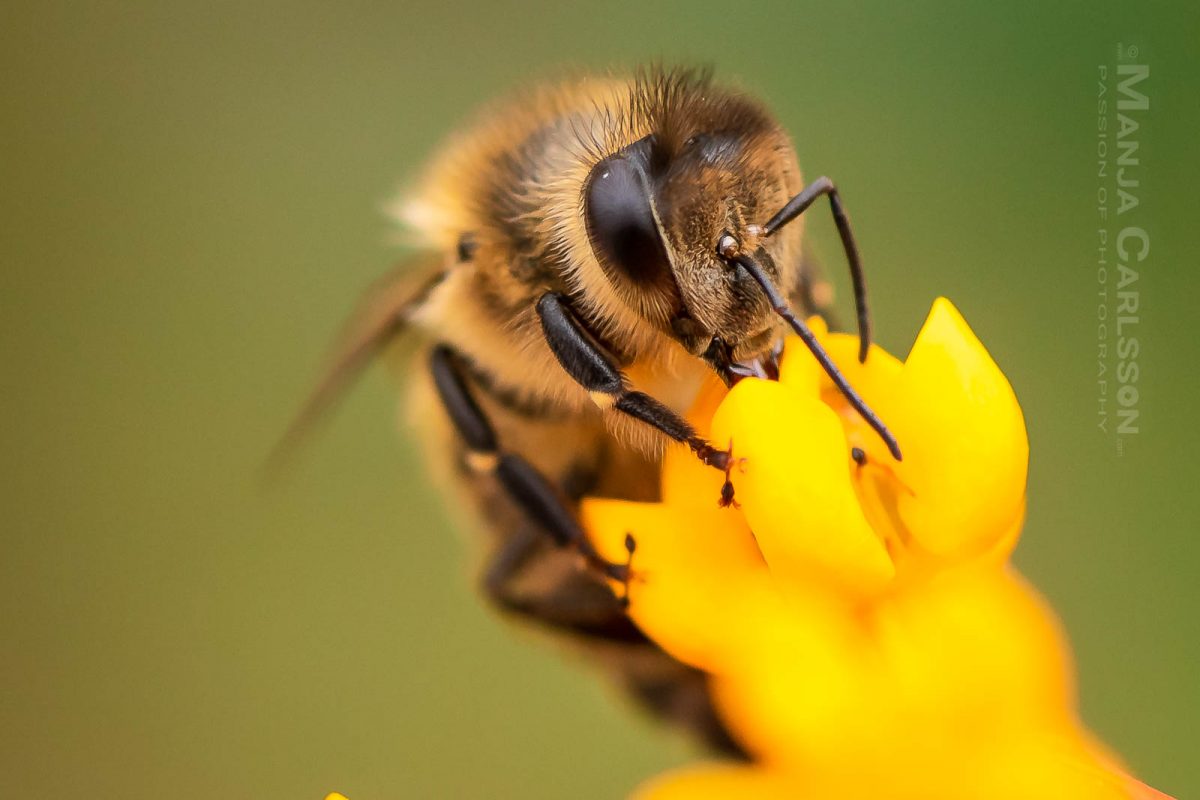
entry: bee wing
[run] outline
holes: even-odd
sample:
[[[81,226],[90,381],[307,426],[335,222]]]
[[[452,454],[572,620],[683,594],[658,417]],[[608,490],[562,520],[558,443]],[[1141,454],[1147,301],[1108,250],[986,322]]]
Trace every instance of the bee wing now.
[[[374,282],[362,296],[357,307],[344,324],[319,379],[266,460],[264,471],[268,477],[274,477],[365,369],[396,336],[403,332],[413,312],[422,305],[430,293],[445,277],[448,268],[440,259],[402,263]]]

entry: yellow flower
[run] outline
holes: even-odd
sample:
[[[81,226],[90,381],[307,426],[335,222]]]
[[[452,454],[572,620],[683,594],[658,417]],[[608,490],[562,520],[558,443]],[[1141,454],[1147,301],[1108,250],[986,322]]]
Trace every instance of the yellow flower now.
[[[583,519],[598,549],[614,562],[623,559],[626,533],[637,541],[630,592],[630,615],[666,652],[709,673],[718,708],[733,734],[756,759],[752,765],[708,764],[661,777],[639,790],[643,798],[772,797],[807,798],[1098,798],[1165,797],[1129,777],[1077,719],[1069,651],[1050,608],[1007,564],[1023,521],[1028,445],[1021,410],[1007,380],[952,305],[938,299],[905,362],[875,348],[861,366],[856,359],[857,339],[814,328],[835,361],[900,440],[905,458],[898,463],[834,388],[798,340],[787,342],[779,382],[745,379],[728,392],[714,380],[694,408],[691,421],[715,443],[732,443],[736,507],[718,508],[722,477],[678,447],[664,459],[662,502],[648,504],[592,498],[584,504]]]

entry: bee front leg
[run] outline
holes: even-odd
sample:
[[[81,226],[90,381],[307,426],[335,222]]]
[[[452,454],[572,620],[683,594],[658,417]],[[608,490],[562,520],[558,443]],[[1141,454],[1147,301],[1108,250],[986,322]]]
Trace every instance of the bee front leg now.
[[[573,547],[593,567],[606,577],[627,583],[629,575],[628,565],[609,562],[597,553],[560,492],[536,468],[520,455],[502,450],[492,424],[471,393],[453,348],[438,344],[431,353],[430,365],[437,393],[459,435],[467,446],[467,464],[476,471],[493,475],[508,495],[530,519],[548,534],[559,547]]]
[[[713,446],[698,435],[689,423],[678,414],[651,396],[628,388],[626,379],[613,358],[605,351],[567,303],[566,298],[554,293],[547,293],[538,300],[537,309],[547,343],[563,368],[577,383],[587,390],[595,403],[603,409],[613,409],[652,426],[675,441],[687,444],[704,463],[724,471],[728,464],[728,453]]]

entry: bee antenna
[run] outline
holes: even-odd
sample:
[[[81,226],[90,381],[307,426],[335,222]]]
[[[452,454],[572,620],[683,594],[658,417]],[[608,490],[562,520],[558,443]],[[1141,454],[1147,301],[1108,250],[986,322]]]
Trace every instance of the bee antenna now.
[[[853,287],[860,343],[859,356],[860,364],[866,360],[871,340],[871,326],[867,300],[867,291],[860,253],[838,191],[832,180],[827,177],[820,177],[794,197],[763,226],[763,236],[768,237],[801,215],[823,194],[829,197],[830,207],[849,265]]]
[[[775,313],[785,320],[802,340],[841,393],[855,410],[882,439],[895,459],[899,461],[902,457],[898,442],[885,425],[851,386],[807,325],[795,315],[771,280],[756,261],[748,255],[737,253],[730,258],[739,268],[749,274],[765,293]]]

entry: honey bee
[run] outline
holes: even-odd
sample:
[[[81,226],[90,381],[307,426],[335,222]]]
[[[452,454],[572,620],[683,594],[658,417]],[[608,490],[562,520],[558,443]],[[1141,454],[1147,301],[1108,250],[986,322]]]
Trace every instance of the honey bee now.
[[[583,495],[654,501],[663,446],[670,441],[686,444],[705,464],[728,471],[729,451],[700,438],[682,415],[713,370],[729,385],[744,377],[774,378],[783,335],[798,333],[848,400],[900,457],[895,439],[842,377],[792,307],[811,314],[823,286],[801,248],[800,215],[821,197],[827,198],[850,265],[863,360],[870,337],[861,259],[838,190],[827,177],[805,184],[789,137],[759,101],[714,83],[709,72],[648,68],[627,77],[584,77],[538,88],[487,109],[475,126],[454,137],[433,160],[417,193],[402,206],[402,217],[421,238],[423,267],[403,266],[370,290],[300,420],[301,425],[329,403],[359,370],[408,327],[425,331],[427,346],[413,386],[411,408],[432,465],[458,489],[491,534],[481,589],[501,610],[572,635],[613,665],[619,678],[651,711],[689,727],[721,752],[741,753],[713,711],[704,676],[658,649],[628,618],[623,593],[611,591],[609,580],[628,582],[630,563],[609,563],[590,547],[575,514]],[[721,503],[733,500],[728,478]],[[637,541],[626,538],[631,562]]]

